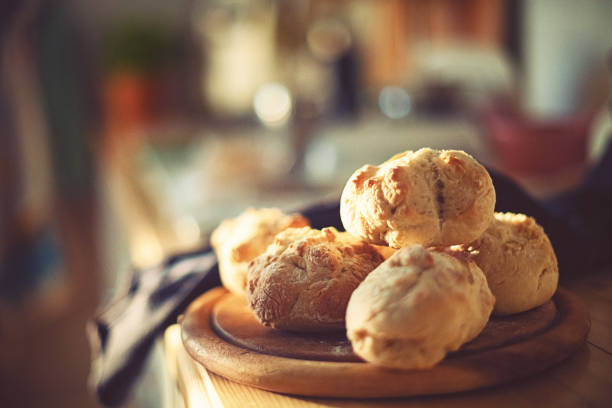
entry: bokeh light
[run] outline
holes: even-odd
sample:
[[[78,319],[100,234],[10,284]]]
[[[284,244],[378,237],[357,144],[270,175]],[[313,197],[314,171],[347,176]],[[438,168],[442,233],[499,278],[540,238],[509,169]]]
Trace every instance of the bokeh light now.
[[[277,83],[268,83],[261,86],[257,91],[254,98],[254,108],[256,115],[266,126],[273,127],[279,127],[287,123],[291,113],[292,107],[292,103],[291,96],[288,89],[284,85]]]
[[[400,87],[394,86],[385,87],[380,91],[378,101],[381,112],[386,116],[392,119],[399,119],[409,115],[411,108],[411,98],[407,91]]]

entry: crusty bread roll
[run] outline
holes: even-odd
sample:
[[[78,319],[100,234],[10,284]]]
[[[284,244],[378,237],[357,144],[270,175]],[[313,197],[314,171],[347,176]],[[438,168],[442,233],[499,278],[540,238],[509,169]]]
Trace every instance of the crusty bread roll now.
[[[486,275],[489,286],[497,300],[494,311],[495,314],[503,315],[519,313],[543,304],[549,300],[556,291],[559,277],[557,261],[552,245],[542,227],[538,225],[534,219],[523,214],[505,213],[495,213],[494,221],[485,232],[482,237],[468,247],[475,261]]]
[[[347,302],[352,292],[370,272],[384,260],[384,256],[374,246],[360,240],[345,232],[339,232],[333,227],[318,230],[305,227],[297,229],[288,229],[277,235],[273,244],[269,246],[266,252],[251,262],[248,271],[247,298],[256,318],[265,325],[280,329],[311,332],[343,329]]]
[[[368,362],[392,368],[415,369],[429,368],[442,360],[447,353],[455,350],[478,335],[487,323],[495,300],[489,289],[484,275],[477,265],[469,259],[465,252],[453,256],[449,250],[439,251],[417,245],[402,248],[372,272],[353,293],[348,304],[346,316],[347,335],[352,344],[354,352]]]
[[[219,270],[223,286],[232,292],[241,295],[245,294],[247,268],[250,261],[265,251],[268,245],[272,243],[276,234],[288,228],[308,226],[310,221],[298,214],[286,215],[278,209],[272,208],[259,209],[249,208],[236,218],[224,220],[213,232],[211,238],[211,244],[218,258]]]
[[[451,150],[441,151],[424,148],[415,152],[409,151],[394,156],[380,166],[365,165],[352,175],[343,190],[340,207],[341,219],[346,230],[356,236],[375,244],[386,244],[395,248],[416,244],[428,246],[439,245],[467,244],[478,238],[492,221],[495,203],[495,191],[490,177],[485,168],[465,152]]]

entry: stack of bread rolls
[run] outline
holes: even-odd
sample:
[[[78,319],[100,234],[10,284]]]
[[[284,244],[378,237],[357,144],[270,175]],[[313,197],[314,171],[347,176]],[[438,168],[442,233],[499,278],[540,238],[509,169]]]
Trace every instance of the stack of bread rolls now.
[[[480,333],[492,314],[506,315],[520,313],[546,303],[556,291],[558,279],[557,261],[548,237],[534,219],[522,214],[495,213],[495,190],[487,169],[463,151],[423,149],[398,154],[379,166],[366,165],[354,172],[341,194],[340,217],[347,232],[339,232],[334,227],[315,230],[299,215],[286,215],[274,209],[249,210],[238,218],[224,221],[212,235],[212,244],[217,254],[223,284],[230,291],[246,297],[258,321],[273,328],[302,332],[345,330],[355,353],[368,362],[392,368],[415,369],[431,367]]]

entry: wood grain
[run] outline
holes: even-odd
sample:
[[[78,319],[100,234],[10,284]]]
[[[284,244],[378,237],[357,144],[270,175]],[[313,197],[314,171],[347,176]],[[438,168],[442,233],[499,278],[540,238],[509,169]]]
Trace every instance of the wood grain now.
[[[240,383],[263,389],[290,394],[313,396],[367,398],[392,397],[449,393],[488,387],[504,383],[539,372],[561,361],[583,345],[590,326],[589,317],[579,299],[561,288],[553,299],[560,315],[555,324],[542,332],[514,343],[448,359],[430,370],[388,370],[364,363],[302,360],[263,354],[233,345],[217,335],[210,323],[214,305],[227,294],[224,289],[217,288],[203,295],[190,306],[181,320],[183,346],[191,357],[205,366],[208,370]]]
[[[175,325],[166,330],[166,342],[167,354],[176,360],[178,376],[177,381],[183,400],[178,404],[177,408],[183,403],[186,408],[225,407],[263,407],[267,408],[284,407],[300,408],[305,407],[370,408],[396,408],[400,407],[417,408],[504,408],[508,407],[535,408],[550,406],[561,408],[587,407],[608,407],[612,398],[612,388],[609,383],[612,378],[612,356],[592,346],[586,344],[561,364],[525,380],[479,390],[453,394],[402,398],[368,399],[369,400],[319,398],[290,396],[245,386],[208,371],[188,355],[181,342],[179,325]],[[211,392],[218,401],[217,405],[207,405],[201,401],[207,401]],[[202,378],[207,378],[208,388]]]
[[[230,343],[246,349],[261,353],[300,359],[326,361],[360,362],[364,361],[353,353],[352,347],[344,332],[319,334],[290,332],[263,326],[256,320],[244,297],[228,293],[213,305],[211,326],[220,337]],[[549,328],[554,322],[557,316],[557,311],[554,302],[550,301],[545,304],[527,312],[511,316],[493,317],[477,338],[466,344],[456,352],[449,355],[446,359],[478,352],[517,342],[535,335]]]

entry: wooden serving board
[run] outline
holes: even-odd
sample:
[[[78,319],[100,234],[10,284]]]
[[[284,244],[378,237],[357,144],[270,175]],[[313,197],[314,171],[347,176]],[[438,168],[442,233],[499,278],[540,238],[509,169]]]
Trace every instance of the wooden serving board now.
[[[504,383],[539,372],[563,360],[584,343],[590,327],[590,320],[580,300],[568,291],[560,289],[551,302],[531,311],[513,316],[492,319],[480,335],[430,370],[395,370],[383,368],[361,361],[353,352],[343,333],[334,333],[327,335],[308,335],[279,331],[261,326],[254,318],[243,300],[221,288],[216,288],[203,295],[191,304],[180,321],[184,346],[190,356],[213,372],[236,382],[266,390],[290,394],[327,397],[370,398],[439,394],[470,390]]]

